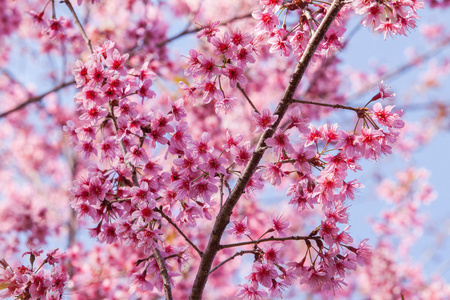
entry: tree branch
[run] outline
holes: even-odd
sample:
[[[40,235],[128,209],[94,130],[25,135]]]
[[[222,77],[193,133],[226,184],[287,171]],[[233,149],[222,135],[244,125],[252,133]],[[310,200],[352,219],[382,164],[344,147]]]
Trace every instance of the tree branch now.
[[[447,38],[439,43],[434,47],[430,50],[424,53],[411,61],[406,63],[394,70],[381,76],[374,82],[372,82],[363,87],[360,92],[354,94],[347,97],[347,103],[355,99],[359,98],[372,88],[372,87],[378,83],[382,80],[386,80],[397,76],[407,71],[417,65],[421,64],[440,52],[445,48],[449,46],[450,42],[450,38]]]
[[[69,81],[71,82],[66,82],[59,85],[53,88],[53,89],[38,96],[29,98],[29,99],[15,107],[14,108],[0,114],[0,118],[2,118],[13,112],[17,111],[32,103],[38,102],[48,95],[61,89],[68,86],[75,84],[75,81]]]
[[[334,0],[323,20],[310,40],[299,62],[279,104],[274,113],[278,115],[278,119],[271,127],[263,133],[251,158],[228,198],[224,204],[217,217],[206,249],[200,263],[197,275],[195,279],[190,297],[191,300],[201,299],[213,261],[217,253],[220,249],[220,240],[224,232],[226,227],[230,221],[230,217],[235,206],[243,193],[245,188],[258,166],[266,149],[265,144],[265,140],[271,137],[279,125],[289,106],[292,102],[292,98],[304,74],[309,63],[326,32],[336,17],[343,5],[341,0]]]
[[[173,298],[171,290],[170,279],[165,263],[158,248],[154,247],[153,253],[159,267],[161,277],[163,281],[166,300],[172,300]],[[92,55],[93,51],[90,39],[87,36],[82,25],[79,20],[74,10],[72,5],[69,0],[64,0],[64,2],[68,7],[72,13],[76,23],[78,26],[89,50]],[[109,110],[114,127],[117,133],[118,127],[117,122],[112,107],[109,103]],[[139,187],[139,184],[136,172],[133,166],[132,178],[134,185]],[[126,153],[126,149],[123,140],[120,140],[120,146],[122,153],[125,159]]]
[[[162,209],[156,208],[154,210],[161,214],[161,216],[165,218],[178,232],[182,235],[188,244],[190,244],[199,255],[202,256],[203,254],[203,252],[187,237],[184,233],[172,220],[172,219],[163,212]]]
[[[259,112],[244,90],[238,82],[237,87],[245,97],[250,105],[257,114],[261,114]]]
[[[317,240],[322,238],[318,236],[298,236],[282,237],[276,238],[272,236],[271,237],[257,240],[244,242],[229,244],[224,245],[220,245],[220,249],[223,249],[236,247],[248,245],[254,245],[259,244],[265,242],[277,241],[298,240]]]
[[[209,272],[209,274],[213,273],[215,271],[223,265],[229,261],[233,260],[235,257],[244,255],[245,254],[252,254],[256,252],[253,250],[243,250],[238,252],[237,252],[222,262],[220,263]]]
[[[332,108],[337,109],[343,109],[355,111],[356,113],[360,114],[368,110],[367,108],[359,108],[361,107],[354,108],[354,107],[337,104],[329,104],[325,103],[317,102],[302,100],[292,99],[292,102],[295,103],[309,104],[312,105],[323,106]]]
[[[165,295],[165,299],[168,300],[173,300],[171,289],[170,280],[165,263],[165,261],[162,257],[160,252],[158,248],[155,247],[153,251],[154,255],[160,270],[160,275],[162,276],[164,287]]]
[[[195,33],[203,29],[204,28],[198,27],[200,28],[197,28],[189,30],[187,29],[172,37],[164,41],[157,44],[158,47],[161,47],[185,35]],[[235,17],[225,22],[220,24],[221,25],[225,25],[229,23],[233,22],[237,20],[247,18],[251,16],[251,13],[248,13],[248,14],[240,16]]]
[[[88,37],[77,15],[70,1],[68,0],[64,0],[64,2],[67,6],[71,12],[74,18],[75,22],[79,28],[83,38],[91,54],[93,54],[93,50],[92,46],[91,41]]]

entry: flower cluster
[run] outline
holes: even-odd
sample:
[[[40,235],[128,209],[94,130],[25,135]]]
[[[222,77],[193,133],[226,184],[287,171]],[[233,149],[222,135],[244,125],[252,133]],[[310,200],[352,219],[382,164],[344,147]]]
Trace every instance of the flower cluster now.
[[[147,257],[143,269],[133,274],[134,284],[140,289],[162,289],[162,284],[155,284],[159,278],[147,279],[159,267],[151,253],[157,248],[166,259],[170,277],[178,276],[175,265],[179,268],[185,263],[183,249],[167,248],[162,226],[166,222],[180,226],[198,226],[197,219],[201,218],[211,220],[223,177],[244,169],[253,154],[251,144],[240,136],[227,135],[227,141],[220,150],[210,144],[210,135],[205,132],[197,139],[190,136],[185,109],[189,99],[197,99],[196,91],[207,88],[211,93],[206,93],[202,100],[207,103],[214,99],[216,111],[229,111],[232,106],[221,87],[215,87],[222,76],[228,78],[231,88],[247,83],[243,73],[245,63],[240,64],[237,54],[244,49],[250,51],[252,38],[236,29],[231,35],[226,32],[221,39],[215,36],[217,24],[212,24],[198,35],[207,37],[214,48],[214,53],[222,58],[222,66],[216,66],[215,60],[193,50],[188,53],[186,75],[194,77],[196,87],[190,88],[181,81],[180,86],[184,91],[184,99],[169,103],[170,111],[166,113],[146,108],[145,104],[156,95],[151,87],[156,76],[145,63],[140,70],[128,70],[126,63],[128,55],[122,55],[110,41],[97,48],[85,64],[78,60],[74,74],[80,92],[75,95],[75,101],[80,107],[80,124],[69,121],[64,129],[83,157],[98,162],[90,168],[88,176],[78,180],[70,191],[74,197],[72,205],[79,213],[79,217],[88,216],[98,224],[89,230],[91,236],[109,244],[119,241],[131,246]],[[310,265],[305,265],[306,257],[300,262],[291,261],[284,265],[276,255],[279,245],[265,245],[257,250],[262,256],[255,261],[254,272],[249,276],[250,286],[245,286],[238,294],[248,294],[250,290],[259,291],[258,284],[264,286],[271,295],[277,295],[296,278],[316,290],[336,289],[343,285],[347,269],[356,269],[356,263],[363,265],[370,253],[365,241],[357,248],[351,246],[353,240],[347,232],[348,226],[341,230],[337,224],[348,224],[347,199],[354,199],[354,192],[363,185],[355,180],[346,180],[348,170],[356,171],[360,168],[357,162],[360,158],[377,159],[380,155],[390,153],[404,124],[400,119],[402,112],[392,112],[392,108],[376,103],[371,111],[366,107],[356,109],[358,116],[357,131],[349,132],[339,129],[337,124],[316,127],[303,117],[297,106],[290,110],[289,121],[285,129],[279,128],[265,143],[277,160],[264,163],[248,184],[246,190],[262,189],[265,183],[280,185],[286,177],[294,182],[288,190],[289,202],[300,212],[319,205],[326,217],[310,238],[318,246],[313,248],[310,240],[306,238],[307,252],[311,258],[314,250],[316,258]],[[257,133],[269,129],[278,118],[265,109],[261,113],[254,113]],[[285,237],[289,222],[274,218],[273,227],[266,230]],[[235,222],[229,233],[234,235],[248,234],[245,222]],[[380,84],[380,91],[369,102],[394,96],[386,85]],[[160,159],[153,158],[163,145],[167,152]],[[159,159],[170,162],[170,170],[164,170]],[[378,125],[387,127],[387,132]]]
[[[375,0],[371,1],[358,0],[353,2],[353,5],[355,13],[360,15],[364,15],[364,18],[361,22],[361,24],[377,32],[383,33],[385,40],[387,36],[392,36],[397,34],[401,34],[406,36],[408,31],[417,27],[416,25],[416,21],[419,17],[417,13],[417,9],[423,9],[425,5],[420,1],[386,1],[380,2]]]
[[[126,66],[127,55],[121,55],[112,43],[105,43],[102,47],[96,48],[94,53],[86,63],[77,62],[74,74],[80,92],[76,94],[75,100],[80,106],[80,123],[78,127],[72,120],[63,128],[76,145],[75,149],[86,159],[97,160],[98,164],[90,168],[88,176],[78,180],[70,191],[74,197],[72,205],[79,213],[79,217],[88,216],[98,224],[90,230],[91,236],[109,244],[119,241],[134,247],[144,255],[150,255],[155,248],[160,248],[163,256],[169,256],[177,263],[184,263],[177,259],[182,253],[167,253],[162,248],[163,240],[161,226],[163,217],[182,226],[195,226],[198,218],[211,219],[212,208],[217,204],[212,198],[218,191],[217,185],[220,177],[227,173],[224,166],[229,161],[210,145],[210,135],[204,132],[199,139],[193,139],[189,133],[187,122],[183,121],[185,114],[183,99],[169,104],[171,108],[169,112],[155,111],[140,112],[145,101],[153,98],[156,94],[150,89],[155,76],[146,63],[140,70],[128,70]],[[239,152],[238,158],[243,164],[250,156],[249,149],[237,137],[233,140],[230,135],[228,151]],[[161,164],[151,156],[162,144],[167,147],[166,154],[160,158],[172,161],[171,170],[164,170]],[[141,287],[151,288],[149,284],[142,284],[142,280],[156,262],[152,259],[136,279]],[[170,276],[176,276],[176,272],[170,272]]]
[[[219,22],[214,22],[200,31],[198,37],[206,37],[208,42],[214,48],[213,53],[220,58],[220,62],[216,61],[214,57],[208,57],[192,49],[189,51],[189,55],[186,59],[187,67],[184,72],[186,76],[192,76],[194,79],[194,84],[192,88],[187,87],[185,83],[180,82],[180,87],[186,93],[184,99],[192,101],[195,98],[201,98],[205,104],[214,100],[215,104],[216,113],[227,113],[235,106],[236,98],[226,94],[221,84],[221,79],[228,78],[230,88],[236,88],[238,84],[243,86],[247,83],[247,79],[244,74],[247,64],[251,64],[256,61],[253,55],[255,54],[254,41],[253,37],[248,33],[243,33],[238,27],[230,32],[224,32],[221,38],[217,36]]]
[[[260,1],[263,5],[264,9],[252,13],[253,18],[258,21],[255,27],[255,32],[258,40],[267,42],[270,46],[269,53],[278,53],[283,56],[287,57],[291,55],[291,51],[299,60],[305,50],[312,35],[317,28],[317,25],[324,16],[327,11],[322,7],[318,7],[306,1],[292,1],[292,3],[282,3],[282,1]],[[343,47],[341,41],[346,30],[337,19],[327,32],[318,49],[314,56],[331,56]],[[279,14],[285,14],[283,22],[280,27]],[[342,15],[347,14],[343,11]],[[287,29],[289,25],[291,29]],[[290,21],[295,19],[295,22]]]
[[[48,252],[46,257],[37,269],[33,268],[36,260],[44,251],[33,247],[29,251],[24,253],[23,256],[30,255],[30,266],[21,265],[17,267],[11,267],[4,259],[0,260],[0,299],[6,299],[13,297],[20,299],[46,299],[50,300],[63,299],[63,293],[66,283],[68,277],[66,273],[57,265],[60,261],[61,254],[58,251],[58,249]],[[50,273],[45,271],[43,266],[47,264],[52,266]]]
[[[191,136],[186,116],[186,107],[200,98],[205,105],[214,100],[216,113],[232,112],[237,98],[224,94],[229,91],[223,88],[223,79],[227,78],[231,89],[238,88],[243,90],[247,82],[244,72],[248,63],[252,63],[261,39],[255,38],[239,29],[217,36],[219,23],[215,22],[199,31],[198,37],[205,37],[213,52],[221,61],[190,49],[185,75],[194,78],[194,86],[190,87],[184,82],[179,83],[184,99],[169,103],[170,109],[167,113],[149,108],[148,101],[157,95],[151,88],[156,77],[146,62],[140,70],[126,68],[128,54],[122,55],[110,41],[97,48],[86,63],[78,61],[74,73],[77,87],[81,90],[74,96],[80,112],[79,124],[69,121],[64,129],[83,157],[98,163],[89,168],[87,176],[79,179],[70,191],[74,198],[72,204],[81,217],[86,216],[98,224],[90,229],[90,235],[109,245],[119,241],[132,247],[147,258],[137,261],[143,268],[132,273],[133,286],[140,290],[162,289],[161,277],[153,276],[160,270],[153,253],[157,248],[165,260],[170,278],[180,275],[176,270],[186,264],[184,249],[170,246],[164,235],[167,222],[179,229],[187,226],[198,227],[197,219],[212,220],[219,196],[223,201],[223,177],[242,172],[249,161],[254,150],[249,142],[228,132],[226,143],[220,148],[211,144],[210,135],[205,131],[198,139]],[[377,102],[371,112],[367,107],[357,109],[358,121],[353,132],[340,130],[337,124],[326,124],[317,128],[302,116],[300,109],[294,105],[289,114],[289,121],[284,129],[280,128],[264,142],[275,158],[261,165],[245,188],[248,192],[263,188],[265,184],[280,185],[288,178],[293,183],[288,190],[291,204],[300,212],[319,206],[325,217],[309,237],[302,239],[306,242],[305,257],[300,261],[284,261],[281,254],[282,243],[266,243],[253,249],[256,256],[253,272],[248,276],[251,285],[244,285],[237,295],[249,296],[253,293],[280,296],[283,290],[297,280],[315,290],[336,290],[345,284],[345,274],[368,261],[370,249],[365,240],[357,247],[352,246],[353,238],[348,234],[349,226],[341,230],[338,225],[348,224],[347,199],[354,199],[354,192],[363,185],[355,180],[347,180],[347,171],[360,169],[357,161],[362,158],[377,159],[380,155],[390,153],[404,124],[400,119],[402,112],[392,112],[392,106],[384,107]],[[277,24],[269,5],[265,11],[252,14],[260,21],[257,25],[259,35],[271,33]],[[266,109],[260,113],[255,109],[253,115],[256,125],[255,133],[269,130],[279,118]],[[290,222],[279,216],[273,218],[271,226],[260,238],[272,232],[288,240],[293,238],[288,235]],[[322,50],[327,51],[338,45],[343,30],[336,28],[328,31]],[[234,221],[228,233],[237,237],[250,235],[247,218],[242,221]],[[394,96],[387,86],[379,84],[380,91],[369,102]],[[279,43],[269,49],[289,55],[288,47]],[[279,31],[269,38],[269,42],[288,33]],[[167,161],[171,169],[164,169],[161,160]],[[166,149],[165,154],[160,156],[161,149]],[[307,265],[307,257],[314,259]]]
[[[347,199],[354,200],[355,191],[363,185],[355,180],[347,180],[347,172],[361,169],[357,162],[362,158],[377,160],[381,155],[392,153],[392,147],[397,140],[404,123],[400,118],[404,111],[394,112],[392,106],[384,107],[378,102],[373,105],[373,109],[363,108],[356,109],[358,117],[357,125],[363,123],[353,132],[340,130],[337,124],[326,124],[317,128],[311,124],[305,129],[306,120],[302,119],[299,108],[291,110],[290,121],[284,130],[278,129],[271,138],[266,140],[266,145],[271,148],[273,154],[278,158],[276,162],[266,163],[261,171],[263,179],[273,185],[280,185],[288,175],[294,182],[288,190],[287,194],[290,198],[290,203],[300,212],[319,206],[325,217],[317,228],[308,237],[304,238],[307,247],[305,257],[300,261],[282,262],[281,252],[275,251],[269,247],[281,248],[277,243],[260,248],[256,247],[258,255],[251,274],[247,277],[251,285],[244,285],[237,295],[253,298],[269,294],[273,297],[279,297],[282,291],[296,279],[316,291],[336,290],[347,284],[344,281],[349,270],[355,270],[357,264],[364,266],[369,260],[371,252],[366,239],[357,247],[352,246],[353,240],[349,233]],[[242,221],[233,221],[233,225],[229,232],[237,236],[245,234],[250,237],[251,228],[247,227],[248,222],[246,218]],[[395,96],[386,85],[379,84],[380,92],[370,100]],[[275,231],[278,226],[267,229],[265,234]],[[290,138],[293,135],[299,135],[299,139]],[[341,230],[339,224],[348,225]],[[309,257],[310,263],[306,264]]]

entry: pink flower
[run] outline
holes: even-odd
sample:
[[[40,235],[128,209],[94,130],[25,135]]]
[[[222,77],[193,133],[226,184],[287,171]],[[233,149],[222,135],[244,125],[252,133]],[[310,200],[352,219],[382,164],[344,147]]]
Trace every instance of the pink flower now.
[[[272,115],[269,109],[266,108],[261,111],[261,114],[255,113],[257,112],[252,112],[253,119],[255,120],[256,124],[256,128],[253,134],[255,133],[262,132],[271,127],[278,118],[278,115]]]
[[[234,45],[238,46],[245,47],[251,42],[252,38],[251,34],[247,33],[242,33],[240,29],[237,27],[232,31],[231,36],[231,41]]]
[[[266,287],[269,288],[272,286],[272,279],[274,279],[278,277],[278,273],[277,272],[271,265],[267,264],[255,263],[253,266],[253,271],[252,273],[257,282]]]
[[[381,21],[381,23],[377,28],[376,26],[375,31],[382,32],[384,36],[384,40],[386,40],[387,35],[391,37],[400,31],[397,24],[391,23],[393,22],[389,19],[385,20],[387,21]]]
[[[191,88],[186,85],[187,84],[182,81],[181,80],[178,84],[179,87],[182,91],[183,98],[186,102],[195,103],[196,96],[194,92],[196,91],[196,88],[194,87]]]
[[[322,133],[327,143],[334,142],[332,141],[337,141],[339,138],[338,124],[334,123],[336,124],[330,125],[328,124],[324,124],[321,128]]]
[[[147,163],[149,159],[147,154],[146,153],[145,149],[141,148],[140,148],[137,146],[133,146],[124,158],[135,166],[139,165],[141,163]]]
[[[280,214],[279,216],[273,217],[271,217],[271,221],[273,225],[272,225],[271,229],[276,232],[277,236],[281,237],[285,237],[286,235],[287,234],[283,231],[287,229],[291,226],[291,223],[283,218]]]
[[[157,220],[161,218],[159,214],[154,211],[154,209],[156,206],[156,204],[154,200],[149,200],[151,201],[146,201],[138,203],[138,205],[137,210],[132,213],[131,216],[133,219],[136,218],[140,218],[140,221],[147,223],[153,220]]]
[[[283,151],[284,150],[289,153],[293,152],[293,148],[288,138],[289,134],[287,134],[279,128],[278,128],[272,137],[273,138],[267,138],[265,142],[267,146],[272,147],[272,150],[274,154],[278,156],[282,155]]]
[[[240,47],[239,50],[234,53],[235,60],[237,61],[237,66],[241,68],[245,69],[247,63],[254,63],[256,62],[255,58],[251,55],[251,52],[250,47]]]
[[[152,283],[146,279],[147,272],[146,269],[144,272],[140,272],[132,274],[130,278],[131,287],[134,289],[137,289],[141,291],[151,291],[155,288],[154,287]]]
[[[75,66],[72,72],[73,76],[74,75],[76,83],[76,87],[79,88],[89,82],[90,78],[88,76],[88,70],[86,66],[84,65],[82,61],[78,60],[77,60],[75,64]]]
[[[132,192],[132,196],[131,201],[134,205],[135,204],[142,202],[146,202],[152,199],[151,193],[149,192],[149,188],[148,183],[144,181],[140,184],[140,188],[135,186],[131,188]]]
[[[103,230],[99,233],[97,237],[99,242],[101,243],[106,242],[107,244],[111,244],[115,242],[117,239],[118,238],[115,230],[115,226],[114,225],[109,223],[106,223],[102,225]]]
[[[142,97],[142,104],[144,100],[144,98],[154,98],[156,95],[156,93],[149,88],[152,86],[152,80],[148,79],[149,80],[145,80],[139,88],[137,92],[138,95]]]
[[[310,124],[309,127],[309,132],[307,136],[305,136],[306,141],[305,143],[305,147],[306,147],[318,142],[317,141],[324,139],[323,138],[323,133],[319,130],[314,127],[314,125]]]
[[[289,33],[287,30],[280,28],[282,29],[276,29],[273,34],[273,36],[268,39],[268,42],[271,46],[269,50],[270,53],[275,53],[280,52],[282,56],[288,57],[290,53],[290,48],[287,42],[286,38]]]
[[[202,76],[203,76],[204,80],[208,80],[209,79],[215,75],[219,75],[221,74],[220,69],[216,67],[214,58],[207,58],[203,56],[199,56],[198,58],[199,62],[200,63],[195,72],[195,75]]]
[[[102,182],[98,176],[97,176],[90,178],[89,185],[89,192],[90,196],[95,198],[101,201],[103,201],[107,192],[108,192],[111,187],[110,183],[107,182],[109,181]]]
[[[392,92],[390,86],[386,85],[383,84],[383,81],[380,81],[382,82],[378,84],[379,92],[370,100],[373,101],[380,99],[382,99],[391,100],[394,96],[395,98],[395,93]]]
[[[309,285],[310,288],[316,290],[320,290],[324,284],[328,282],[329,278],[327,277],[327,273],[322,269],[317,270],[313,267],[307,267],[306,271],[303,275],[301,280],[300,281],[301,284],[305,284]]]
[[[199,180],[192,185],[190,196],[191,198],[195,199],[199,196],[205,203],[210,204],[211,202],[211,196],[216,193],[218,192],[218,187],[210,181],[209,180],[201,179],[203,180]]]
[[[121,75],[123,76],[127,74],[127,70],[126,69],[125,64],[129,56],[129,54],[127,54],[121,55],[117,49],[113,49],[115,50],[111,53],[107,53],[107,57],[105,61],[105,63],[111,70],[116,71]]]
[[[255,28],[258,31],[266,31],[271,32],[273,31],[275,26],[279,25],[279,20],[276,15],[274,15],[270,9],[267,9],[263,11],[265,12],[257,11],[256,11],[252,13],[252,17],[259,21],[258,22]]]
[[[211,40],[211,44],[215,46],[214,53],[214,54],[219,55],[224,55],[224,57],[229,59],[233,56],[233,52],[237,49],[235,45],[231,43],[231,40],[228,32],[225,32],[223,38],[224,39],[221,39],[217,37],[213,37]]]
[[[232,223],[231,228],[227,229],[226,232],[235,236],[247,235],[248,236],[251,234],[249,229],[248,228],[248,221],[246,216],[243,220],[239,221],[232,221]]]
[[[215,110],[216,114],[220,114],[222,113],[226,114],[226,113],[231,111],[236,105],[237,99],[236,97],[224,97],[226,98],[219,99],[215,104]],[[231,80],[230,83],[231,85]]]
[[[43,18],[44,12],[44,10],[39,13],[36,12],[32,10],[27,13],[32,17],[33,23],[34,24],[41,28],[45,26],[46,24]]]
[[[50,39],[56,38],[55,37],[59,34],[64,35],[65,33],[64,28],[65,18],[61,16],[56,19],[48,19],[47,23],[48,27],[47,28],[43,30],[43,33],[48,35]]]
[[[380,102],[378,102],[374,104],[373,109],[373,114],[376,119],[380,124],[397,129],[403,128],[405,124],[400,118],[403,114],[403,110],[397,111],[399,112],[392,113],[392,108],[393,110],[394,106],[386,106],[383,110],[383,108]]]
[[[270,184],[275,185],[280,185],[281,183],[281,178],[286,176],[286,173],[277,165],[273,163],[268,163],[264,165],[266,167],[264,172],[263,173],[262,177],[270,182]]]
[[[107,110],[102,107],[95,104],[87,104],[85,107],[86,110],[84,112],[79,118],[81,120],[86,120],[91,121],[95,124],[98,120],[107,116],[108,114]]]
[[[190,55],[184,59],[188,65],[184,72],[184,73],[186,76],[190,76],[194,74],[197,70],[201,64],[199,59],[200,55],[196,50],[192,49],[190,49],[188,53]]]
[[[301,146],[302,147],[299,147],[298,151],[293,150],[295,151],[288,152],[295,161],[294,166],[298,172],[308,172],[311,168],[311,164],[310,166],[309,160],[315,157],[316,153],[313,149],[309,147],[305,147]]]
[[[119,147],[117,142],[115,138],[111,136],[107,138],[104,141],[98,145],[101,155],[101,161],[110,161],[110,162],[116,158]]]
[[[237,67],[230,64],[227,64],[225,68],[225,69],[222,70],[222,74],[230,79],[230,87],[235,88],[236,88],[238,82],[240,85],[244,85],[248,82],[247,81],[246,77],[243,75],[244,71],[242,68]]]
[[[210,141],[210,137],[208,133],[207,132],[203,132],[201,136],[199,141],[193,140],[191,142],[192,146],[192,151],[194,156],[198,156],[204,159],[208,157],[208,154],[212,152],[213,148],[214,147],[208,146],[208,142]]]
[[[335,240],[339,231],[339,229],[336,225],[333,219],[329,219],[325,221],[321,221],[321,224],[319,234],[324,240],[327,245],[331,247],[335,242]]]
[[[201,26],[204,28],[198,32],[197,37],[199,39],[204,36],[206,37],[208,42],[210,42],[212,37],[216,36],[216,32],[219,32],[218,26],[220,25],[220,21],[216,21],[211,23],[207,26],[205,27]]]
[[[75,148],[75,150],[82,153],[82,157],[87,160],[92,154],[96,156],[97,154],[97,149],[94,147],[93,142],[93,141],[82,140]]]
[[[358,142],[362,153],[366,159],[377,159],[382,150],[381,145],[379,138],[385,136],[381,130],[374,130],[370,128],[362,128],[362,135],[358,138]]]
[[[227,172],[224,166],[223,165],[229,161],[225,158],[221,157],[216,157],[211,154],[207,154],[207,159],[205,163],[201,165],[201,169],[209,174],[210,177],[214,177],[216,173],[224,174],[224,176]]]
[[[71,143],[76,144],[78,143],[78,139],[76,131],[76,126],[74,122],[70,120],[68,120],[66,124],[66,125],[63,126],[63,130],[66,134],[70,136],[69,141]]]
[[[322,52],[324,52],[325,56],[330,56],[334,54],[338,51],[343,47],[342,43],[340,41],[343,37],[344,32],[345,33],[346,29],[342,27],[337,30],[335,30],[331,28],[326,32],[326,36],[324,40],[325,42],[322,47],[323,47]]]
[[[282,250],[284,246],[282,243],[276,243],[272,244],[265,244],[261,247],[264,252],[263,258],[269,263],[272,264],[283,264],[283,261],[281,257],[280,257],[282,253]]]
[[[251,300],[261,300],[266,299],[264,298],[268,296],[267,292],[263,291],[257,289],[257,285],[256,287],[252,285],[245,284],[243,285],[238,285],[241,287],[235,295],[237,297],[243,298]]]
[[[360,266],[364,266],[370,262],[370,260],[372,253],[371,246],[365,243],[369,240],[367,239],[363,239],[365,240],[361,241],[355,253],[357,254],[356,259],[358,263]]]
[[[156,75],[149,67],[150,62],[148,61],[144,63],[139,72],[138,76],[140,81],[144,82],[144,81],[148,80],[152,80],[156,79]]]
[[[222,145],[222,148],[225,150],[230,151],[232,146],[237,146],[242,142],[243,138],[242,134],[238,134],[235,139],[230,133],[228,129],[227,128],[226,133],[227,140],[226,144]]]
[[[313,196],[318,196],[318,200],[327,207],[333,202],[334,198],[334,190],[342,187],[343,181],[336,177],[331,175],[320,175],[317,179],[317,184],[313,192]]]

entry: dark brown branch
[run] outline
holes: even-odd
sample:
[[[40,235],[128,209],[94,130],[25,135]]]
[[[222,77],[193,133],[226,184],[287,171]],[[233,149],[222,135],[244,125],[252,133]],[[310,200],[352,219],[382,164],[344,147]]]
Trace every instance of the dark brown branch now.
[[[359,114],[368,110],[367,108],[359,108],[361,107],[354,108],[354,107],[337,104],[330,104],[317,102],[302,100],[293,99],[292,102],[294,103],[298,103],[314,105],[328,107],[336,109],[343,109],[350,110],[354,111]]]
[[[64,0],[64,2],[67,6],[71,12],[74,18],[75,22],[79,28],[83,38],[88,48],[90,53],[93,54],[93,50],[92,46],[91,41],[88,37],[72,5],[70,1],[68,0]]]
[[[257,114],[261,114],[259,112],[244,90],[238,82],[237,87],[245,97],[247,100],[247,101],[253,109]]]
[[[69,81],[71,82],[66,82],[59,85],[53,88],[53,89],[38,96],[32,97],[20,104],[14,108],[0,114],[0,118],[2,118],[13,112],[17,111],[32,103],[38,102],[48,95],[61,89],[68,86],[75,84],[75,81]]]
[[[220,263],[215,267],[211,270],[209,274],[213,273],[215,271],[223,265],[229,261],[233,260],[235,257],[244,255],[245,254],[251,254],[255,253],[255,250],[244,250],[237,252],[222,262]]]
[[[334,0],[332,5],[329,8],[326,15],[310,40],[299,62],[279,104],[274,113],[279,116],[277,120],[270,129],[266,130],[262,135],[250,160],[218,215],[212,230],[208,244],[200,263],[197,275],[195,279],[190,297],[191,300],[201,299],[213,261],[217,253],[220,249],[220,240],[230,220],[231,215],[235,206],[243,193],[246,186],[255,172],[266,149],[265,144],[266,139],[272,137],[292,101],[293,96],[317,48],[324,37],[326,32],[336,17],[343,5],[340,0]]]
[[[162,276],[163,280],[164,287],[165,297],[166,300],[173,300],[171,289],[170,280],[170,278],[168,274],[167,269],[165,265],[165,261],[162,257],[160,252],[158,248],[155,247],[155,248],[153,252],[156,261],[159,267],[160,271],[160,275]]]
[[[172,219],[163,212],[162,209],[156,208],[154,210],[161,214],[162,218],[163,217],[175,228],[194,249],[201,257],[203,254],[203,252],[187,237],[184,233],[172,220]]]
[[[282,237],[276,238],[272,236],[272,237],[250,241],[237,243],[222,245],[220,245],[220,249],[230,248],[243,246],[248,245],[252,245],[259,244],[265,242],[281,241],[296,240],[314,240],[321,239],[321,237],[317,236],[298,236]]]
[[[162,278],[164,286],[165,296],[165,300],[174,300],[171,291],[170,282],[170,278],[164,261],[158,248],[154,247],[153,254],[155,259],[159,267],[160,274]],[[117,122],[112,105],[108,105],[109,114],[116,132],[117,132],[119,128]],[[134,167],[129,162],[128,164],[132,169],[132,174],[133,184],[139,188],[139,184],[136,171]],[[120,140],[119,145],[121,149],[123,157],[125,158],[127,152],[123,140]]]

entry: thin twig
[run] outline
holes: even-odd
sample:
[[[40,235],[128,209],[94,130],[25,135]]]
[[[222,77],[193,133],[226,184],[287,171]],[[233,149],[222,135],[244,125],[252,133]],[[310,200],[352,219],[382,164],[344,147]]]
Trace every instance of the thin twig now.
[[[220,263],[209,272],[209,274],[213,273],[215,271],[223,265],[229,261],[233,260],[235,257],[244,255],[245,254],[252,254],[256,252],[253,250],[243,250],[238,252],[237,252],[222,262]]]
[[[154,255],[160,270],[160,273],[163,278],[164,289],[166,298],[166,300],[173,300],[171,289],[170,280],[165,263],[165,261],[162,257],[160,252],[158,248],[155,247],[155,248],[153,252]]]
[[[328,107],[336,109],[342,109],[351,110],[357,112],[358,114],[364,111],[367,111],[367,108],[361,108],[357,107],[357,108],[352,107],[338,104],[330,104],[317,102],[311,101],[302,100],[292,99],[292,102],[295,103],[309,104],[313,105],[322,106]]]
[[[309,30],[312,37],[315,33],[315,32],[313,24],[313,20],[314,20],[312,16],[311,15],[310,11],[307,9],[306,9],[301,12],[305,15],[305,16],[308,22]]]
[[[449,46],[450,42],[450,37],[441,42],[436,46],[430,50],[419,56],[411,61],[406,63],[394,70],[381,76],[375,81],[368,84],[362,88],[360,92],[354,94],[347,97],[347,102],[360,98],[362,96],[374,86],[382,80],[386,80],[397,76],[420,64],[421,64],[440,52],[445,48]]]
[[[74,18],[75,22],[79,28],[83,38],[88,48],[90,53],[93,54],[93,50],[92,46],[91,41],[88,37],[77,15],[70,1],[71,0],[64,0],[64,2],[72,13],[72,14]]]
[[[53,88],[53,89],[38,96],[32,97],[12,109],[9,110],[0,114],[0,118],[2,118],[13,112],[17,111],[30,104],[33,103],[37,102],[41,100],[48,95],[61,89],[68,86],[75,84],[75,81],[69,81],[71,82],[66,82],[59,85]]]
[[[248,245],[252,245],[259,244],[265,242],[281,241],[296,240],[317,240],[322,238],[318,236],[296,236],[282,237],[276,238],[272,236],[271,237],[257,240],[244,242],[229,244],[224,245],[220,245],[220,249],[223,249],[237,247]]]
[[[204,28],[200,27],[198,28],[192,29],[190,30],[186,29],[178,34],[164,41],[157,44],[158,47],[161,47],[185,35],[195,33],[203,29]],[[247,18],[251,16],[251,13],[248,13],[248,14],[240,16],[235,17],[229,20],[222,23],[221,24],[221,25],[225,25],[229,23],[233,22],[237,20]]]
[[[318,46],[325,36],[326,32],[333,22],[343,5],[340,0],[334,0],[316,31],[309,41],[305,50],[297,65],[288,85],[274,113],[279,117],[271,128],[264,131],[249,161],[228,198],[225,202],[216,219],[215,223],[211,232],[209,241],[201,260],[189,300],[197,300],[201,299],[214,259],[217,253],[220,249],[220,240],[226,228],[230,221],[230,217],[246,186],[257,169],[266,149],[265,141],[273,135],[287,111],[292,101],[293,96]]]
[[[245,97],[250,105],[257,114],[261,114],[259,112],[244,90],[238,82],[237,87]]]
[[[164,213],[162,209],[156,208],[154,210],[161,214],[162,218],[163,217],[177,230],[184,238],[195,250],[200,256],[200,258],[203,254],[203,252],[192,242],[178,226],[172,220],[169,216]]]
[[[164,286],[165,294],[165,300],[174,300],[171,292],[170,283],[170,279],[165,263],[164,259],[163,259],[159,250],[156,246],[153,250],[153,253],[159,267],[160,274],[162,278]],[[116,118],[111,104],[108,105],[109,114],[112,120],[116,133],[119,129]],[[134,167],[131,163],[127,163],[133,169],[132,174],[133,184],[139,188],[139,184],[136,171]],[[121,149],[123,157],[125,158],[127,152],[124,143],[122,139],[118,142]]]
[[[52,4],[52,19],[56,19],[56,13],[55,4],[55,0],[51,0]]]

